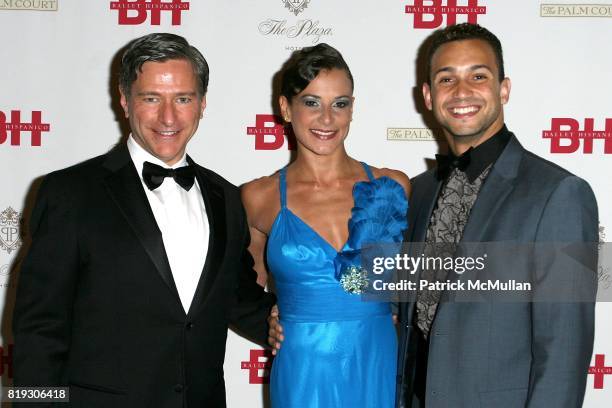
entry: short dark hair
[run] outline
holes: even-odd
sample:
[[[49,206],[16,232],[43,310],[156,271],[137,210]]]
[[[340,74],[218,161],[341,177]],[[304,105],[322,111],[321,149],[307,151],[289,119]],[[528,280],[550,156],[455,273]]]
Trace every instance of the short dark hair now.
[[[294,52],[286,63],[282,72],[280,94],[286,97],[290,103],[292,97],[298,94],[305,89],[312,80],[316,78],[320,71],[324,70],[339,69],[345,71],[351,83],[351,90],[353,90],[354,84],[353,78],[349,68],[339,51],[324,42],[311,47],[305,47],[300,50]]]
[[[129,97],[132,84],[137,78],[138,73],[142,71],[142,66],[147,62],[164,62],[168,60],[185,60],[191,63],[198,82],[198,91],[200,96],[204,96],[207,91],[209,76],[209,67],[203,55],[194,47],[189,44],[185,38],[171,33],[152,33],[133,40],[128,44],[122,57],[119,78],[119,85],[124,94]]]
[[[444,44],[455,41],[468,40],[475,39],[484,41],[490,45],[495,55],[498,68],[499,81],[501,82],[505,77],[502,46],[498,38],[491,32],[485,28],[477,24],[463,23],[462,24],[452,25],[440,30],[434,32],[431,38],[431,44],[428,51],[427,58],[428,67],[427,74],[428,82],[431,82],[431,67],[433,56],[437,49]]]

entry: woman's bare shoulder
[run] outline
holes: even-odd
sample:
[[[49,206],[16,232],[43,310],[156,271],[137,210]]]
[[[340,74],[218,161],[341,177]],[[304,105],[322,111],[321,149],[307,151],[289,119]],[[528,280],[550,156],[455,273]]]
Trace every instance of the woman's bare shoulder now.
[[[241,198],[247,214],[249,225],[264,234],[268,233],[277,214],[280,209],[280,198],[278,184],[278,172],[272,175],[259,178],[249,182],[241,186]]]

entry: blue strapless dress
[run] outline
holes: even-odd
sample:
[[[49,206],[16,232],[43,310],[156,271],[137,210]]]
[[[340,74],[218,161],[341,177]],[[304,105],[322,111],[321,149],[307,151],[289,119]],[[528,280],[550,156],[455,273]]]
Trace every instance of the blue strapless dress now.
[[[276,284],[281,323],[284,329],[285,339],[273,363],[270,384],[272,408],[340,408],[345,407],[392,408],[395,402],[397,339],[388,302],[362,301],[361,296],[344,290],[338,279],[338,271],[345,266],[358,261],[357,253],[364,242],[400,242],[407,223],[406,218],[407,204],[403,187],[388,177],[374,178],[368,166],[362,163],[370,182],[357,182],[353,189],[354,206],[349,224],[349,239],[339,253],[314,230],[286,207],[286,168],[280,171],[279,181],[281,208],[270,231],[267,247],[267,262]]]

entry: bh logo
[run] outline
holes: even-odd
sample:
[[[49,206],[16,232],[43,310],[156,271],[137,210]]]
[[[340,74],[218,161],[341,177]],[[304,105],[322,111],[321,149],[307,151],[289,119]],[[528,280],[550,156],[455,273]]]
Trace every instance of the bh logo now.
[[[601,354],[595,354],[595,365],[590,367],[588,373],[590,375],[594,375],[594,389],[604,389],[604,376],[607,375],[612,374],[612,366],[605,366],[605,355]]]
[[[21,111],[17,110],[12,110],[10,113],[10,120],[7,119],[7,116],[4,112],[0,111],[0,145],[8,141],[10,132],[10,146],[21,146],[21,136],[22,132],[29,132],[31,137],[30,146],[41,146],[42,132],[50,132],[50,124],[42,122],[42,111],[31,111],[31,122],[22,122],[21,117]]]
[[[254,349],[250,351],[250,360],[241,362],[241,369],[249,371],[249,384],[269,384],[269,374],[272,364],[273,356],[270,350],[258,350]]]
[[[486,7],[478,5],[478,0],[467,0],[467,6],[457,6],[457,0],[414,0],[414,5],[407,5],[405,8],[405,14],[414,14],[414,28],[421,29],[434,29],[443,25],[444,21],[444,16],[446,16],[446,25],[450,26],[457,23],[457,15],[467,15],[467,23],[477,24],[478,15],[482,14],[486,14]]]
[[[138,25],[146,22],[149,12],[151,18],[150,25],[160,25],[161,15],[162,11],[171,13],[171,25],[181,25],[181,12],[189,9],[189,2],[180,0],[116,0],[110,2],[110,10],[118,10],[118,25]]]
[[[287,147],[290,151],[295,149],[295,137],[291,128],[285,126],[282,120],[279,116],[270,114],[257,114],[256,117],[255,126],[251,127],[247,127],[247,135],[255,135],[255,150],[278,150],[285,144],[285,137],[287,140]]]
[[[599,145],[605,154],[612,154],[612,118],[605,118],[605,130],[595,130],[594,118],[588,118],[584,119],[584,125],[581,131],[579,121],[572,118],[553,118],[551,121],[551,128],[542,132],[542,138],[551,140],[551,153],[569,154],[578,151],[582,143],[582,153],[587,154],[593,154],[594,139],[599,139],[603,140],[603,146]]]

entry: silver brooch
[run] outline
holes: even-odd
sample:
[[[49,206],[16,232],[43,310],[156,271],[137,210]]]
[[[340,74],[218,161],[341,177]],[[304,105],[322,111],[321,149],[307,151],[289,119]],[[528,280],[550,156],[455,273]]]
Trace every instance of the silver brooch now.
[[[340,283],[345,291],[349,293],[356,294],[362,294],[368,286],[369,282],[367,278],[367,271],[362,267],[353,265],[345,269],[342,274],[340,279]]]

